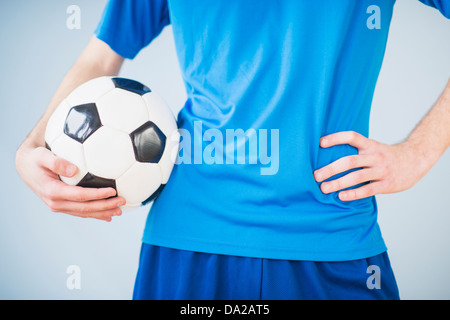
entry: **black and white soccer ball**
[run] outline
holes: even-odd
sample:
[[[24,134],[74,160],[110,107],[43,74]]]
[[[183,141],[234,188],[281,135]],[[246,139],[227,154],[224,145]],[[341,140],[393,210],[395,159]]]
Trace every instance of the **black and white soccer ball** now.
[[[117,195],[126,198],[126,207],[135,207],[149,203],[160,194],[171,174],[178,151],[180,137],[178,131],[174,115],[166,103],[146,86],[135,80],[118,77],[99,77],[85,83],[78,87],[63,100],[51,116],[46,127],[45,138],[46,146],[55,154],[75,164],[79,170],[74,177],[59,177],[62,181],[68,184],[86,187],[112,187],[116,189]]]

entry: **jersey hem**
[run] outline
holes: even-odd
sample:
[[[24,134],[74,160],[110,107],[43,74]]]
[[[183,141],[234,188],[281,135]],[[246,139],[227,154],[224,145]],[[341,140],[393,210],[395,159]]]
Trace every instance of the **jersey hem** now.
[[[303,250],[292,250],[284,248],[272,248],[252,246],[241,246],[227,243],[207,242],[185,238],[181,239],[177,239],[161,236],[152,235],[151,237],[144,234],[142,238],[142,242],[147,244],[175,249],[215,254],[271,259],[310,261],[346,261],[364,259],[386,252],[387,248],[384,241],[374,244],[369,247],[351,249],[344,252],[310,252]]]

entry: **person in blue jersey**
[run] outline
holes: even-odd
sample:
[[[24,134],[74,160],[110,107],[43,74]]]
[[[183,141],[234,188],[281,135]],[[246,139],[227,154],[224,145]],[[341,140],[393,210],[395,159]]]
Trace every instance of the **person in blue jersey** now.
[[[118,74],[124,59],[132,59],[170,24],[173,31],[178,59],[188,98],[177,117],[181,137],[179,157],[167,185],[151,207],[143,234],[139,268],[134,289],[133,299],[399,299],[399,292],[377,220],[376,194],[398,192],[409,188],[422,178],[450,145],[450,81],[434,106],[404,141],[394,145],[387,145],[368,138],[369,115],[375,87],[383,59],[395,0],[341,0],[308,1],[304,0],[268,1],[145,0],[139,1],[109,0],[92,40],[61,84],[42,119],[17,151],[16,164],[22,177],[53,211],[106,220],[121,213],[122,197],[107,198],[116,194],[112,188],[90,189],[63,185],[56,175],[72,176],[78,169],[44,148],[43,132],[47,121],[57,104],[76,86],[97,76]],[[437,8],[445,17],[450,18],[450,2],[442,0],[422,0],[425,4]]]

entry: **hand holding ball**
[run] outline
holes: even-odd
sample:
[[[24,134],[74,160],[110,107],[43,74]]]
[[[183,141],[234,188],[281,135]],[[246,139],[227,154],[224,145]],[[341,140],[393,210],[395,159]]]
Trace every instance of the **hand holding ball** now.
[[[116,189],[117,195],[126,198],[126,206],[139,206],[150,202],[157,197],[167,182],[172,171],[179,144],[179,135],[174,115],[166,103],[146,86],[134,80],[116,77],[101,77],[89,81],[75,89],[57,108],[49,119],[45,134],[45,140],[48,148],[58,156],[78,166],[78,172],[73,178],[59,177],[67,184],[85,187],[112,187]]]

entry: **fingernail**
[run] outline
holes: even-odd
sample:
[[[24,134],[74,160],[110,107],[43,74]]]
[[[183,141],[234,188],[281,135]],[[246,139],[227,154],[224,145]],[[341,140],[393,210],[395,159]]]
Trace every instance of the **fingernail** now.
[[[324,138],[320,140],[320,144],[323,146],[326,145],[327,141],[328,140]]]
[[[330,186],[329,184],[323,183],[321,186],[322,191],[326,193],[330,190]]]
[[[71,175],[75,174],[76,170],[77,170],[76,166],[72,165],[68,165],[66,168],[66,174],[70,176],[73,176]]]
[[[321,172],[317,171],[314,172],[314,176],[316,180],[317,181],[321,181],[319,180],[323,177],[322,176]]]

